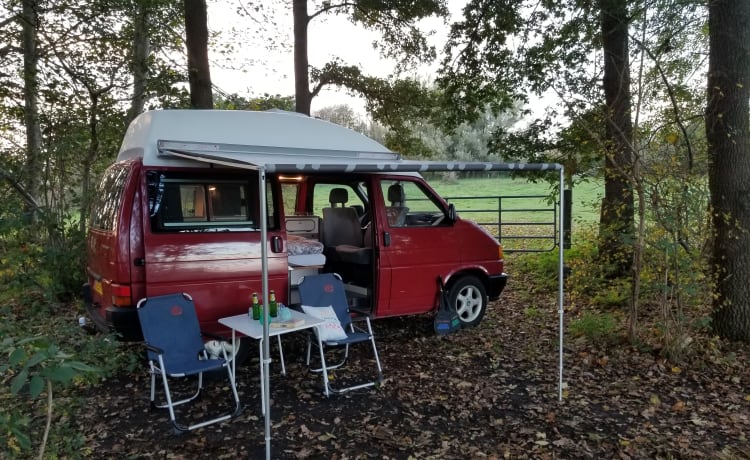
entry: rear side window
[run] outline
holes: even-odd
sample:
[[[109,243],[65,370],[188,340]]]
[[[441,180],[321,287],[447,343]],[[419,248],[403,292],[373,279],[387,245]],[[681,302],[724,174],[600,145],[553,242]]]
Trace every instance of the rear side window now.
[[[92,206],[90,218],[90,227],[98,229],[112,231],[115,229],[119,210],[126,182],[130,169],[127,165],[112,165],[104,174],[95,194],[96,198]]]
[[[150,215],[153,231],[166,232],[248,231],[259,230],[259,203],[257,177],[232,177],[209,179],[187,176],[183,177],[169,176],[155,172],[147,173]],[[267,188],[269,226],[272,230],[276,226],[272,195],[273,186]]]

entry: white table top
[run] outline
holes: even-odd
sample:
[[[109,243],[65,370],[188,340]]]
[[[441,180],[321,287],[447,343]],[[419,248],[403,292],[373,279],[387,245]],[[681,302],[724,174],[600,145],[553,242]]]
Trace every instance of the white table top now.
[[[219,319],[219,323],[254,339],[259,340],[263,338],[263,326],[260,320],[253,320],[247,313]],[[325,321],[292,309],[290,311],[293,319],[301,319],[305,322],[295,327],[269,327],[268,332],[269,337],[280,335],[317,326]],[[278,319],[274,317],[271,322]]]

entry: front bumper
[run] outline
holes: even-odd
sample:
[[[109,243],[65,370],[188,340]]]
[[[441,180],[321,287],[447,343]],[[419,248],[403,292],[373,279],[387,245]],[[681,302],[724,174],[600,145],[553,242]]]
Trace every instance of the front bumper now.
[[[498,299],[500,295],[506,286],[508,277],[506,273],[502,273],[498,275],[490,275],[488,278],[487,293],[489,300],[493,301]]]

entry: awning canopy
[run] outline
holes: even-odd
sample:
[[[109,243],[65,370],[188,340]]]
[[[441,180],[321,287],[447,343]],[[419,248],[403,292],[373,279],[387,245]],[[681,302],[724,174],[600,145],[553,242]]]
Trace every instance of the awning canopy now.
[[[261,165],[269,173],[288,173],[341,172],[345,173],[358,172],[424,172],[447,171],[550,171],[560,170],[562,166],[556,163],[508,163],[426,161],[402,159],[398,153],[390,152],[332,151],[326,150],[246,145],[172,141],[166,140],[158,140],[158,153],[160,157],[174,157],[238,168],[255,169]]]

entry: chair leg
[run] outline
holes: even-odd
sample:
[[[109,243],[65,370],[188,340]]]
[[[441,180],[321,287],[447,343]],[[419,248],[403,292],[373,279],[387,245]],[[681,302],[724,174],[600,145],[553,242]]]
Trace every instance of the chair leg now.
[[[382,367],[380,362],[375,340],[370,321],[367,318],[367,328],[370,336],[369,340],[372,346],[373,355],[377,368],[377,377],[375,380],[342,388],[335,388],[327,381],[328,391],[338,394],[360,389],[376,386],[382,383],[383,379]]]
[[[197,387],[195,393],[183,399],[176,401],[170,402],[171,396],[166,378],[167,378],[160,369],[152,364],[151,372],[151,382],[150,401],[152,409],[167,409],[171,403],[172,408],[173,407],[190,402],[196,399],[200,396],[202,389],[202,374],[199,374]],[[164,388],[166,401],[162,403],[156,403],[156,375],[158,372],[162,377],[162,387]]]
[[[311,350],[312,336],[308,336],[307,347],[306,360],[306,364],[311,372],[319,373],[323,370],[320,367],[316,368],[311,367]],[[349,344],[344,345],[344,356],[341,362],[331,365],[326,364],[326,369],[331,370],[339,368],[345,365],[348,359],[349,355]]]

